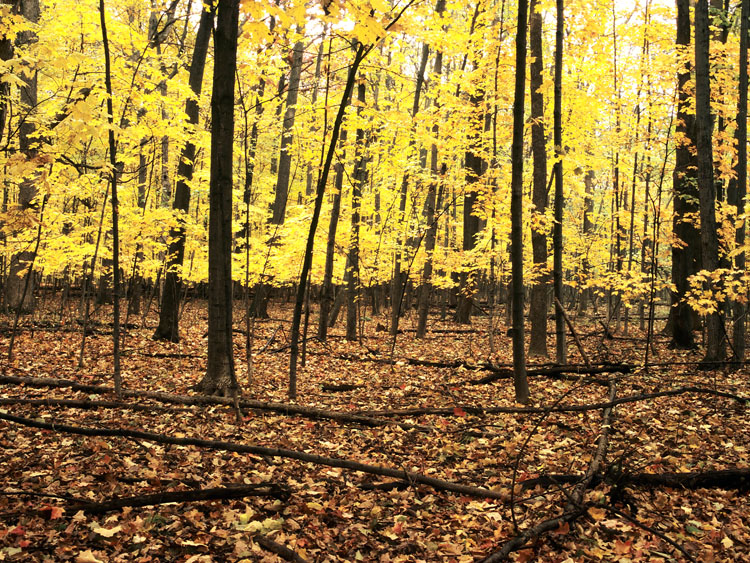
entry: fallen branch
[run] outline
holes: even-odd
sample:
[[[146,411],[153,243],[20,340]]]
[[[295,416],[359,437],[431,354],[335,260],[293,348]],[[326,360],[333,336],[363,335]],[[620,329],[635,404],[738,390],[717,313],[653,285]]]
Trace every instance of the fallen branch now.
[[[253,538],[253,540],[266,550],[271,552],[292,563],[307,563],[307,561],[294,551],[279,543],[272,540],[266,536],[258,535]]]
[[[593,480],[594,484],[604,483],[647,488],[666,487],[678,489],[689,489],[714,488],[728,490],[741,490],[750,489],[750,468],[735,468],[731,469],[702,472],[666,473],[645,473],[631,474],[625,473],[614,476],[608,475],[597,475]],[[526,480],[519,483],[524,490],[532,489],[538,486],[546,487],[564,484],[572,484],[577,483],[582,479],[582,475],[568,474],[549,474]]]
[[[239,408],[273,411],[288,415],[296,415],[316,420],[327,419],[345,423],[354,423],[372,427],[380,427],[394,424],[406,430],[416,430],[422,432],[428,432],[433,430],[426,426],[403,423],[397,423],[387,420],[382,420],[361,414],[329,411],[296,405],[277,403],[268,403],[247,399],[239,400]],[[90,394],[113,394],[114,390],[110,387],[90,384],[81,384],[70,380],[50,378],[39,378],[1,375],[0,384],[8,384],[25,385],[33,387],[68,388]],[[190,396],[150,391],[129,390],[125,389],[122,392],[124,397],[145,398],[167,403],[192,406],[199,405],[225,405],[234,406],[233,400],[229,398],[202,395]]]
[[[545,376],[554,378],[563,374],[592,375],[606,373],[628,373],[632,371],[634,366],[630,364],[609,364],[611,365],[593,366],[567,365],[544,367],[527,370],[527,376]],[[512,379],[513,373],[511,369],[505,368],[493,368],[493,373],[477,380],[471,380],[466,383],[473,385],[488,384],[500,380]],[[608,380],[591,378],[591,381],[599,384],[608,385]]]
[[[586,491],[597,474],[606,454],[611,426],[611,419],[612,406],[605,408],[602,416],[601,433],[599,438],[596,452],[590,463],[585,475],[568,496],[568,501],[563,512],[560,516],[546,520],[535,526],[524,531],[505,543],[500,550],[483,559],[483,563],[493,563],[505,560],[512,552],[521,548],[530,540],[537,537],[546,532],[559,528],[563,523],[570,522],[578,518],[586,510],[582,503]],[[610,383],[609,404],[614,403],[616,392],[616,384]]]
[[[119,428],[105,428],[79,427],[16,416],[11,414],[0,412],[0,419],[29,427],[72,434],[88,436],[133,438],[157,443],[196,447],[220,451],[227,451],[267,457],[280,457],[320,465],[339,468],[398,479],[425,485],[437,490],[441,490],[478,498],[489,498],[497,500],[505,500],[501,493],[477,487],[455,483],[413,472],[362,463],[351,460],[322,456],[301,451],[262,446],[241,444],[225,441],[173,436],[138,430]]]
[[[157,405],[153,405],[133,404],[115,401],[101,401],[46,398],[40,399],[18,398],[11,398],[5,397],[0,399],[0,405],[25,405],[40,406],[61,407],[83,409],[118,409],[147,412],[171,412],[181,409],[174,407],[168,407]]]
[[[690,562],[697,563],[696,559],[681,546],[664,534],[656,529],[643,523],[624,512],[610,506],[605,506],[606,510],[615,514],[627,520],[635,525],[661,539],[666,543],[670,545],[680,552]]]
[[[455,416],[463,416],[467,414],[479,415],[504,413],[509,414],[538,414],[560,412],[582,412],[610,408],[618,405],[644,401],[664,397],[676,396],[691,393],[711,395],[730,399],[745,404],[750,402],[749,398],[708,388],[690,386],[646,394],[625,396],[611,401],[591,404],[577,405],[564,405],[545,407],[478,407],[467,405],[459,405],[447,407],[432,407],[374,411],[359,411],[359,414],[366,416],[388,417],[405,416],[410,417],[426,415]]]
[[[359,389],[366,386],[359,384],[338,384],[340,385],[332,384],[325,384],[321,386],[321,390],[325,392],[344,392]]]
[[[271,497],[283,500],[287,499],[290,493],[288,489],[277,484],[266,484],[234,485],[223,487],[200,489],[192,489],[180,491],[171,491],[130,497],[116,498],[99,503],[82,503],[71,506],[69,511],[73,513],[81,510],[93,514],[100,514],[117,510],[127,507],[139,507],[171,503],[180,503],[213,500],[221,500],[242,498],[253,496]]]
[[[586,365],[590,366],[591,364],[586,353],[584,348],[573,325],[565,311],[564,307],[560,302],[557,297],[554,297],[554,301],[558,308],[573,337],[580,354]]]

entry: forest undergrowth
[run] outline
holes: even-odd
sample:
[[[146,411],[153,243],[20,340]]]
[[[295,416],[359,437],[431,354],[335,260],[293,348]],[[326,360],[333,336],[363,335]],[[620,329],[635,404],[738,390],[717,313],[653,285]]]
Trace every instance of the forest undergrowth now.
[[[375,331],[380,318],[368,319],[362,342],[347,342],[339,325],[325,343],[308,339],[306,365],[299,373],[297,402],[286,400],[290,308],[274,306],[269,319],[254,321],[252,382],[248,377],[242,328],[237,324],[235,358],[242,394],[240,424],[233,404],[206,404],[191,389],[206,372],[206,304],[189,303],[182,319],[182,340],[178,345],[151,340],[157,317],[134,321],[125,329],[122,364],[124,399],[118,400],[112,392],[111,312],[102,310],[87,339],[86,367],[77,368],[81,326],[38,314],[21,322],[12,365],[6,361],[12,319],[0,318],[0,447],[0,561],[142,562],[285,561],[469,562],[501,560],[507,550],[515,561],[750,561],[750,419],[745,398],[750,398],[747,368],[712,372],[696,369],[702,352],[669,350],[667,338],[656,333],[649,370],[643,369],[645,339],[635,322],[609,339],[594,317],[573,319],[591,366],[587,367],[570,339],[570,370],[549,369],[548,360],[529,359],[531,402],[524,408],[514,403],[507,326],[496,327],[496,355],[490,358],[486,317],[465,326],[431,317],[427,339],[414,339],[415,318],[406,315],[391,363],[391,340],[386,331]]]

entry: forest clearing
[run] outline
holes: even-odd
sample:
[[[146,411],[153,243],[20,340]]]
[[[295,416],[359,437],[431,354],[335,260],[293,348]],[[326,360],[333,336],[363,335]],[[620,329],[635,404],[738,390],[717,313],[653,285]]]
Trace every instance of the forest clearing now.
[[[747,113],[749,0],[159,0],[0,0],[0,560],[45,562],[409,562],[750,561],[748,370]]]

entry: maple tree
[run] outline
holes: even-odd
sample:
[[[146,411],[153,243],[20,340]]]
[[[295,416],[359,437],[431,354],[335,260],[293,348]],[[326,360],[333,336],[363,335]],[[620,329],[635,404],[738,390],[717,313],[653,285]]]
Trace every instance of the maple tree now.
[[[4,456],[0,559],[70,561],[353,560],[373,561],[742,560],[748,556],[747,515],[741,499],[748,482],[746,323],[748,289],[746,219],[748,1],[478,0],[472,3],[363,0],[194,1],[3,0],[0,5],[0,258]]]

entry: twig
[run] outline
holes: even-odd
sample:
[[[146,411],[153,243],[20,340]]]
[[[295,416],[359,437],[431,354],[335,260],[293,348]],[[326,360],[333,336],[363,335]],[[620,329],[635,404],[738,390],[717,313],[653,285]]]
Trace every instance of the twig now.
[[[585,351],[574,327],[557,297],[555,297],[554,300],[566,323],[573,337],[584,362],[588,367],[591,367],[591,364]]]

